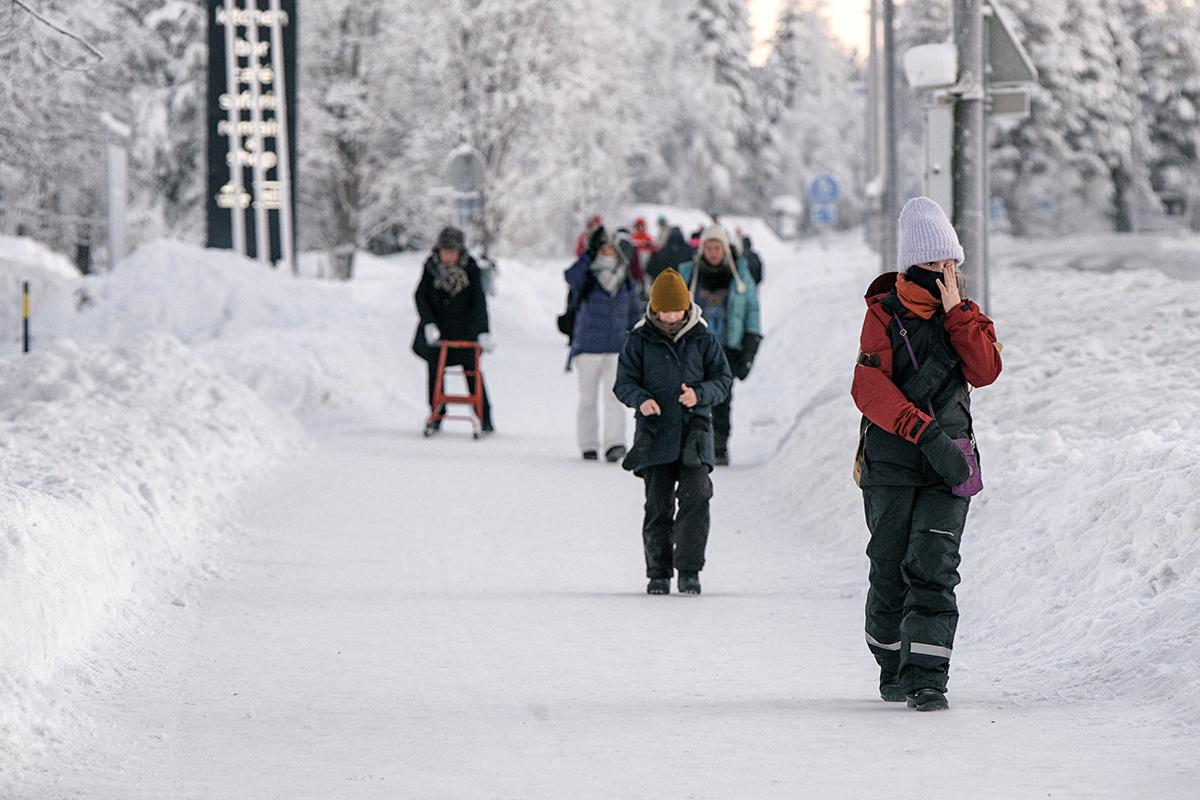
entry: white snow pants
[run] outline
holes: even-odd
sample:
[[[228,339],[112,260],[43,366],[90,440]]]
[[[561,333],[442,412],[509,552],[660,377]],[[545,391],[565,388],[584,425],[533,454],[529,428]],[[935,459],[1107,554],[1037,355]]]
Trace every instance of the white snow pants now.
[[[612,447],[625,444],[627,409],[617,398],[613,392],[617,372],[619,353],[601,354],[581,353],[574,357],[573,364],[579,378],[579,403],[577,411],[577,441],[581,452],[592,450],[602,456]],[[601,448],[600,419],[600,407],[602,403],[604,420],[603,444]]]

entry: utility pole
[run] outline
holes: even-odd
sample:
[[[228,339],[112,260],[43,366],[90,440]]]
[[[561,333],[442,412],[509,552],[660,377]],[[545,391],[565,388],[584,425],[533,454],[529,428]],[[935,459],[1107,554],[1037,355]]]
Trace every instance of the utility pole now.
[[[968,287],[982,307],[987,308],[985,190],[985,103],[986,97],[983,16],[980,0],[954,0],[954,39],[958,56],[958,84],[956,93],[953,166],[954,186],[953,222],[965,254],[962,271],[968,282]]]
[[[895,43],[894,0],[882,0],[883,54],[883,84],[881,92],[884,118],[883,159],[883,183],[881,201],[881,252],[882,272],[897,270],[898,226],[898,205],[895,88]]]

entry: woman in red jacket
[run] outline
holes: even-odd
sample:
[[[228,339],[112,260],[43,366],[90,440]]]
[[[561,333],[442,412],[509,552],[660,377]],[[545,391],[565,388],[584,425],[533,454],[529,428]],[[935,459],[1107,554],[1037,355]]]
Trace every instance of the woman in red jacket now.
[[[881,275],[871,284],[851,394],[864,416],[858,466],[869,536],[870,584],[866,606],[866,639],[881,669],[880,692],[885,701],[904,701],[917,710],[947,709],[946,693],[949,664],[958,617],[954,588],[959,582],[959,548],[971,496],[981,488],[970,410],[970,389],[994,383],[1002,367],[993,324],[972,301],[962,299],[958,269],[964,255],[955,231],[941,208],[926,197],[909,200],[900,216],[899,272]]]

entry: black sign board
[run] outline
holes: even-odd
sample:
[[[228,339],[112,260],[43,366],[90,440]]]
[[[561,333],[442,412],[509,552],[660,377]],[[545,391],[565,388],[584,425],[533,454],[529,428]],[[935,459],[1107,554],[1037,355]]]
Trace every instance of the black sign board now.
[[[294,242],[284,251],[281,231],[294,232],[296,159],[297,29],[296,0],[207,0],[208,13],[207,208],[207,243],[209,247],[235,249],[233,207],[240,205],[244,226],[245,254],[258,258],[258,221],[267,219],[271,262],[277,262],[295,252]],[[237,197],[234,163],[240,161],[242,196]],[[286,138],[279,136],[281,118],[286,118]],[[289,211],[289,225],[280,219],[281,209]],[[276,78],[277,65],[282,63],[282,82]],[[234,82],[229,82],[229,64],[234,65]],[[286,165],[280,164],[280,152],[286,153]],[[233,40],[232,60],[226,43]]]

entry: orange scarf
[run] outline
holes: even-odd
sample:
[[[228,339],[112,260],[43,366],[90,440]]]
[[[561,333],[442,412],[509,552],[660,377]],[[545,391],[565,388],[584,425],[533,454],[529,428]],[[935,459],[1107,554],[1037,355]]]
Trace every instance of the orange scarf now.
[[[897,295],[904,306],[922,319],[930,319],[935,313],[943,308],[942,301],[923,288],[908,280],[902,275],[898,275],[896,283]]]

